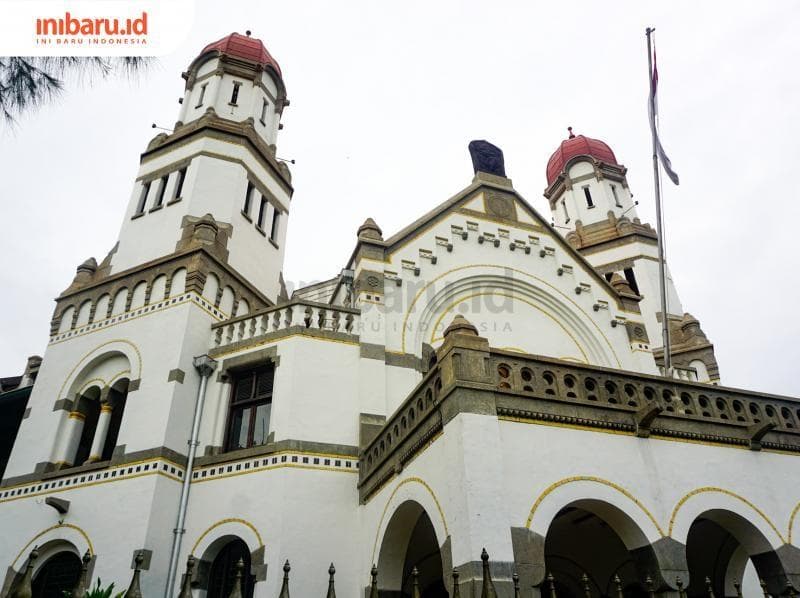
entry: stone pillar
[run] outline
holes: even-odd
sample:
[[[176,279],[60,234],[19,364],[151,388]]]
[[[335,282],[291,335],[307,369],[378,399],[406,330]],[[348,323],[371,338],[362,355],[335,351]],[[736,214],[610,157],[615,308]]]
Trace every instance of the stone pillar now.
[[[490,348],[488,340],[478,335],[477,328],[458,314],[444,332],[444,341],[437,352],[442,385],[439,398],[444,428],[443,439],[446,454],[452,455],[453,480],[463,491],[451,499],[455,508],[464,514],[465,527],[451,530],[452,550],[451,571],[444,571],[446,589],[452,594],[452,566],[457,567],[459,574],[459,594],[471,598],[478,598],[484,591],[484,578],[491,572],[493,593],[500,598],[513,598],[514,591],[512,575],[515,571],[514,553],[508,515],[503,497],[502,456],[502,447],[494,397],[493,375],[489,367]]]
[[[110,388],[106,387],[101,392],[100,398],[101,408],[94,436],[92,442],[90,453],[86,463],[98,462],[102,460],[102,455],[110,425],[113,408],[110,399]]]

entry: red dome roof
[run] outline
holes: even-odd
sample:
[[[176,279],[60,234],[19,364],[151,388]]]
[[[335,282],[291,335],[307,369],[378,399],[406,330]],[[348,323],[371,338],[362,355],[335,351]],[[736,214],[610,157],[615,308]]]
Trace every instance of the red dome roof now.
[[[218,51],[229,56],[245,60],[259,64],[263,66],[270,66],[282,77],[281,69],[277,62],[269,53],[261,40],[234,32],[227,36],[217,41],[207,45],[200,53],[199,57],[213,51]]]
[[[561,142],[560,147],[553,153],[548,162],[546,172],[548,187],[552,184],[562,171],[569,160],[577,156],[588,156],[609,164],[619,165],[613,151],[605,142],[580,135],[573,135],[571,126],[569,128],[570,134],[569,138]]]

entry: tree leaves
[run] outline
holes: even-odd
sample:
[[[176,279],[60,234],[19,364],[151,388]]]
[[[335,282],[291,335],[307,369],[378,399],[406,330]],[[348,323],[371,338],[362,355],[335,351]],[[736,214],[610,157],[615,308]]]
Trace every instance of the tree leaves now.
[[[0,57],[0,119],[11,125],[15,123],[18,116],[52,101],[60,95],[67,82],[85,83],[92,84],[98,80],[117,74],[127,77],[135,76],[145,69],[152,59],[143,57],[126,57],[114,58],[92,57]]]

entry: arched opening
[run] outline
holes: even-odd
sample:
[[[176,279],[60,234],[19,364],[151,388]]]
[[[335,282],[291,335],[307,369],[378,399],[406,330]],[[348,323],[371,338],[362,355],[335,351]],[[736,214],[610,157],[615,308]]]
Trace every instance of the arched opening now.
[[[244,566],[243,571],[241,592],[243,598],[252,598],[255,584],[255,578],[251,573],[251,556],[247,544],[239,538],[233,538],[225,543],[219,551],[213,561],[210,568],[206,598],[227,598],[230,594],[236,578],[236,566],[239,560],[243,561]]]
[[[71,592],[77,583],[81,572],[82,565],[81,560],[75,553],[68,551],[60,551],[49,557],[35,573],[32,583],[32,598],[64,598],[65,592]]]
[[[632,551],[647,544],[645,537],[632,520],[619,509],[609,504],[598,501],[578,501],[561,509],[549,526],[545,541],[545,564],[548,574],[552,576],[558,598],[618,597],[617,577],[625,598],[646,598],[647,592],[643,582],[647,574],[654,575],[655,571],[640,571]]]
[[[412,572],[416,566],[418,574],[417,580],[422,598],[445,598],[449,595],[444,585],[441,551],[431,519],[421,505],[414,501],[405,501],[394,513],[387,526],[381,546],[378,564],[379,577],[378,581],[381,594],[395,596],[411,596],[414,582]]]
[[[75,465],[80,465],[87,461],[91,453],[92,444],[97,427],[101,411],[100,396],[100,389],[97,387],[92,387],[81,395],[78,400],[77,411],[83,418],[81,432],[74,458],[72,462]]]
[[[736,584],[740,584],[742,595],[762,595],[759,579],[766,581],[768,592],[780,594],[785,590],[786,578],[782,565],[763,533],[743,517],[732,512],[720,509],[707,511],[699,515],[691,525],[687,538],[686,549],[690,578],[690,584],[686,591],[690,598],[709,596],[707,577],[716,596],[737,596]]]

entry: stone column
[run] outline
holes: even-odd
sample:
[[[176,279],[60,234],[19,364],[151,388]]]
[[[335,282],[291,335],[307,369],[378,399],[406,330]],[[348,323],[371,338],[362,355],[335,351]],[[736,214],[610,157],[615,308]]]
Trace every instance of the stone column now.
[[[99,399],[101,403],[101,408],[94,436],[92,442],[90,453],[87,463],[93,463],[102,460],[102,453],[106,441],[111,419],[113,408],[109,396],[111,388],[107,387],[102,390]]]

